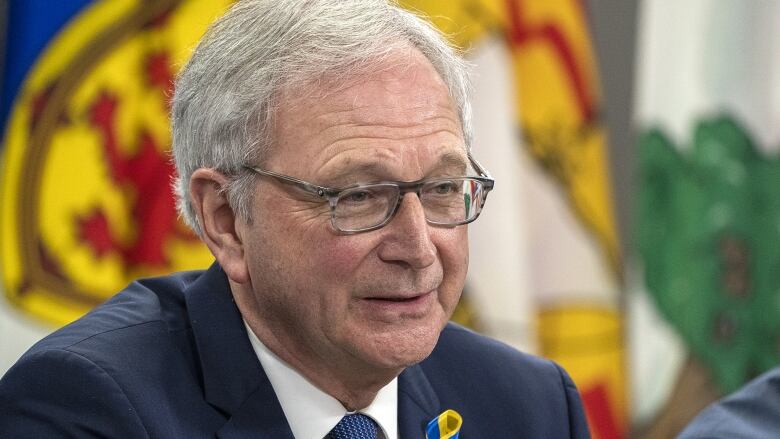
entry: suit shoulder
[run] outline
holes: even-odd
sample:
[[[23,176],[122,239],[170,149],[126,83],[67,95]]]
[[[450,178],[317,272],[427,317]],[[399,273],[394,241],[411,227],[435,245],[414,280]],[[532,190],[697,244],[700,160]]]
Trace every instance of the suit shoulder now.
[[[566,372],[553,361],[522,352],[504,343],[479,334],[456,324],[449,323],[441,335],[438,343],[432,354],[420,364],[431,380],[445,387],[449,387],[454,383],[461,387],[467,384],[477,389],[494,389],[505,394],[507,389],[511,388],[514,394],[549,396],[577,392],[575,386]]]
[[[12,437],[18,438],[49,437],[74,437],[83,435],[85,426],[100,437],[149,437],[131,402],[116,381],[104,370],[86,357],[70,351],[55,349],[26,354],[0,381],[0,430]]]
[[[449,323],[442,332],[437,346],[432,355],[441,358],[446,361],[451,361],[482,364],[490,363],[503,368],[525,370],[532,370],[553,376],[558,376],[561,370],[554,362],[518,350],[504,343],[477,333],[469,329],[454,323]]]
[[[510,425],[532,437],[557,437],[588,438],[589,434],[581,401],[575,386],[566,372],[553,361],[521,352],[503,343],[478,334],[472,331],[454,324],[449,324],[442,333],[434,352],[420,366],[443,406],[455,409],[465,417],[477,418],[506,427]]]
[[[88,341],[94,342],[103,337],[111,338],[112,334],[116,332],[155,324],[167,331],[186,328],[187,323],[183,291],[201,272],[184,272],[162,277],[142,279],[133,282],[120,292],[79,319],[45,337],[31,348],[26,355],[54,349],[68,349]]]
[[[678,439],[717,438],[748,437],[757,438],[775,438],[780,430],[780,368],[776,368],[755,379],[734,393],[714,403],[700,413],[680,435]]]

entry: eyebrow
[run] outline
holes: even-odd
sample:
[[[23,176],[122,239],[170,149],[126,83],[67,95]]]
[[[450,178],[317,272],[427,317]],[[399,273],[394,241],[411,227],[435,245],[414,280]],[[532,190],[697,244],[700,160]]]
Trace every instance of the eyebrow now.
[[[452,152],[448,152],[440,157],[439,164],[432,169],[434,170],[443,169],[447,170],[454,169],[464,175],[466,174],[469,164],[465,154],[459,154]]]
[[[326,183],[332,187],[337,187],[356,182],[344,180],[350,177],[360,179],[364,177],[369,179],[380,180],[392,180],[384,177],[388,174],[388,168],[377,161],[367,161],[359,159],[352,161],[348,164],[341,163],[334,167],[335,173]],[[460,154],[453,152],[447,152],[441,156],[436,164],[427,171],[426,176],[439,174],[440,176],[447,175],[455,176],[466,175],[469,164],[465,154]]]

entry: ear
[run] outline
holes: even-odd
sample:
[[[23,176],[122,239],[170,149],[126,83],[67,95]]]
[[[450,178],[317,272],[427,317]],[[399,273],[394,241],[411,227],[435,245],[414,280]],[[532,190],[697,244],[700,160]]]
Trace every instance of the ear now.
[[[208,247],[231,281],[241,284],[248,282],[249,278],[243,243],[237,231],[236,224],[239,219],[229,204],[224,189],[228,182],[228,178],[216,170],[205,168],[200,168],[193,173],[189,181],[190,198],[197,215],[202,232],[201,238]]]

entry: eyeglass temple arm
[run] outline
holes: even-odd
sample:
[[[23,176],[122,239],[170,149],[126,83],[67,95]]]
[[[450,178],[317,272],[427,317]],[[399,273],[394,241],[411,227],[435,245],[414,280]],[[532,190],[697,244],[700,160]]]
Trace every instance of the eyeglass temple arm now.
[[[316,195],[320,197],[325,197],[330,193],[334,191],[330,188],[319,186],[296,178],[266,170],[249,166],[243,166],[247,169],[257,173],[275,178],[280,181],[300,188],[308,192]]]
[[[474,168],[480,175],[480,176],[485,177],[491,180],[494,180],[491,174],[472,156],[470,152],[467,153],[468,157],[472,164]]]

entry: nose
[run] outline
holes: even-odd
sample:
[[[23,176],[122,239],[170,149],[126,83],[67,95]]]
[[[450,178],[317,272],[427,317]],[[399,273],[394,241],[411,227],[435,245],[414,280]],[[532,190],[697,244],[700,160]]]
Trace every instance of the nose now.
[[[383,229],[387,235],[379,250],[379,257],[383,260],[389,262],[401,262],[415,269],[423,269],[435,263],[437,256],[437,249],[431,238],[429,226],[426,221],[423,207],[416,193],[406,193],[402,198],[398,211],[392,220]]]

